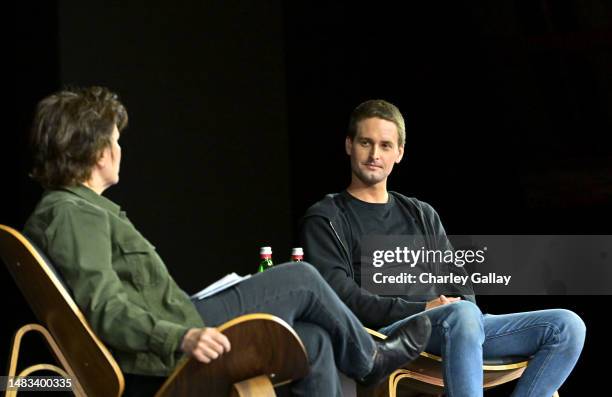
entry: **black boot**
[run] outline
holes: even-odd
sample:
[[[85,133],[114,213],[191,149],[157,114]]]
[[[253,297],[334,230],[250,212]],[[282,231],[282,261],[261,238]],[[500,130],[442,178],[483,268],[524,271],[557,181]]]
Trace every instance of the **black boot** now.
[[[431,322],[427,316],[423,315],[414,318],[408,321],[401,327],[388,336],[385,340],[376,342],[376,348],[373,359],[374,363],[371,372],[359,382],[367,386],[377,384],[395,370],[416,359],[425,348],[429,340],[431,332]]]

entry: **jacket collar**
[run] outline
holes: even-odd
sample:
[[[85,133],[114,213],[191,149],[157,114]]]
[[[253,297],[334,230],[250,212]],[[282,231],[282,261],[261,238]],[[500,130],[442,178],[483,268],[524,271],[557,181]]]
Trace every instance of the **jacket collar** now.
[[[98,194],[89,188],[81,184],[73,186],[61,188],[64,190],[76,195],[85,200],[93,204],[103,208],[115,214],[119,215],[121,207],[116,204],[110,200],[103,196]]]

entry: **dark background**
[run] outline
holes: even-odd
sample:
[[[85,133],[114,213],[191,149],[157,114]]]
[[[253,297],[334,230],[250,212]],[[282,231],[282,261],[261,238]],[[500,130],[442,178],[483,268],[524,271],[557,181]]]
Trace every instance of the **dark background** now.
[[[15,88],[2,138],[2,201],[0,223],[20,228],[40,196],[40,188],[28,179],[27,132],[37,100],[67,85],[105,85],[118,92],[130,115],[130,125],[122,137],[123,157],[120,184],[104,193],[127,210],[129,217],[156,247],[179,284],[191,294],[228,272],[251,273],[257,269],[259,246],[272,245],[276,262],[288,260],[298,222],[305,209],[325,194],[343,189],[349,183],[349,166],[342,146],[350,111],[363,100],[382,97],[398,105],[407,120],[406,156],[391,178],[389,188],[431,203],[438,210],[448,234],[609,234],[612,209],[612,34],[612,3],[608,1],[481,0],[383,3],[366,6],[349,3],[320,4],[272,1],[242,2],[227,1],[185,5],[123,4],[119,6],[61,1],[15,2],[14,56],[7,59],[15,69],[8,77]],[[587,342],[581,360],[561,391],[563,396],[578,396],[588,382],[604,388],[605,375],[601,360],[612,351],[603,335],[610,296],[483,296],[478,300],[483,310],[494,313],[562,307],[576,311],[587,322]],[[11,334],[23,323],[35,320],[4,267],[0,272],[5,305],[0,354],[7,358]],[[507,395],[512,388],[504,387],[486,395]]]

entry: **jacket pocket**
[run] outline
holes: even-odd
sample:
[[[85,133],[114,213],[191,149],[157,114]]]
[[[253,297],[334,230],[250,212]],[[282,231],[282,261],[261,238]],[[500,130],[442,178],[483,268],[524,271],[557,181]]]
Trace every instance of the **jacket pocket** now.
[[[120,278],[124,279],[132,283],[136,288],[140,290],[151,284],[155,277],[152,277],[150,263],[156,256],[155,247],[144,240],[127,240],[119,243],[122,259],[119,266],[116,270]]]

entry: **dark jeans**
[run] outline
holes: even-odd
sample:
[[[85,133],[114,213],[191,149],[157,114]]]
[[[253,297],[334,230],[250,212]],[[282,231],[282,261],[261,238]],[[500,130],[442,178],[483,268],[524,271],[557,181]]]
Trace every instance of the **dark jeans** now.
[[[337,296],[320,275],[316,269],[309,264],[303,262],[278,265],[262,273],[257,274],[239,284],[211,297],[195,302],[197,308],[207,326],[217,326],[235,317],[248,313],[263,312],[280,317],[292,326],[300,337],[307,351],[310,365],[310,373],[304,378],[292,384],[292,391],[295,395],[306,396],[341,396],[341,390],[337,369],[353,378],[362,378],[370,372],[375,345],[372,339],[359,321]]]

